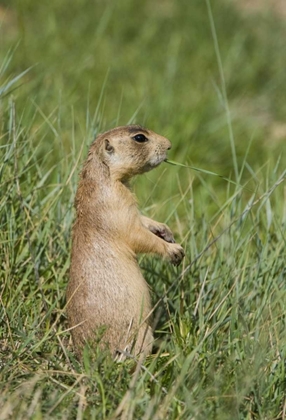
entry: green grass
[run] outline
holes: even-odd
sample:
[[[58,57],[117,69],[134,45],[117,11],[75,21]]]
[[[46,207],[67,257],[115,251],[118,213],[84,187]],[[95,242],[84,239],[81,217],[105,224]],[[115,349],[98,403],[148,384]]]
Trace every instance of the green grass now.
[[[2,14],[0,54],[0,189],[0,419],[210,419],[286,419],[285,351],[286,347],[285,228],[286,219],[285,190],[286,138],[285,21],[274,15],[243,15],[228,1],[133,2],[129,0],[120,2],[75,0],[71,2],[51,0],[40,5],[33,0],[5,1],[6,14]],[[176,268],[153,257],[140,257],[140,265],[152,289],[156,321],[157,350],[142,366],[133,360],[120,364],[114,363],[107,353],[85,354],[83,366],[74,358],[65,315],[65,292],[68,276],[71,228],[74,216],[73,202],[80,165],[95,134],[102,130],[133,121],[138,122],[170,138],[173,146],[169,156],[171,160],[230,178],[236,185],[216,176],[186,168],[162,164],[160,168],[137,179],[134,187],[143,212],[169,225],[187,252],[182,267]]]

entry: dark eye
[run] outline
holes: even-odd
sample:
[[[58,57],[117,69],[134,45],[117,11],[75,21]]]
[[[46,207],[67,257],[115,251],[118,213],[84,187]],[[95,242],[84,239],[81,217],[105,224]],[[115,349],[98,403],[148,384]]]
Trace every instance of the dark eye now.
[[[133,137],[133,138],[136,142],[141,143],[146,142],[149,140],[142,134],[138,134]]]

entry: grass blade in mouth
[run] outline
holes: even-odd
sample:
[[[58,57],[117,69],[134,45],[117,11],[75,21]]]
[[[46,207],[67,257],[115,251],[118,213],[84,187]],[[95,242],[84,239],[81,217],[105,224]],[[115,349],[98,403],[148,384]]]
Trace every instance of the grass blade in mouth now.
[[[166,158],[165,162],[172,165],[177,166],[179,166],[187,168],[203,173],[219,177],[224,180],[237,186],[243,187],[241,185],[235,182],[228,178],[214,172],[207,170],[199,168],[192,166],[187,165],[167,159]]]

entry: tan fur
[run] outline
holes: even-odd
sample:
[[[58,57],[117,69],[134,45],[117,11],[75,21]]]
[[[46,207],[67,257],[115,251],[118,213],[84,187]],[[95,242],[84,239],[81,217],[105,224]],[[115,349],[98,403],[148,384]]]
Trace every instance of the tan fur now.
[[[142,352],[146,354],[150,353],[153,340],[150,295],[147,284],[140,271],[136,256],[140,253],[154,253],[170,260],[173,264],[178,265],[184,256],[184,252],[181,246],[174,243],[173,235],[167,226],[143,216],[139,212],[136,199],[129,187],[129,180],[135,175],[146,172],[159,165],[166,157],[167,150],[171,148],[169,140],[151,131],[135,125],[114,128],[100,135],[92,144],[82,170],[75,201],[76,213],[76,220],[73,227],[70,278],[67,290],[67,312],[75,349],[79,357],[86,342],[94,345],[100,329],[104,327],[100,345],[108,347],[115,357],[124,358],[124,351],[137,355]],[[139,143],[133,138],[139,134],[143,134],[147,140]]]

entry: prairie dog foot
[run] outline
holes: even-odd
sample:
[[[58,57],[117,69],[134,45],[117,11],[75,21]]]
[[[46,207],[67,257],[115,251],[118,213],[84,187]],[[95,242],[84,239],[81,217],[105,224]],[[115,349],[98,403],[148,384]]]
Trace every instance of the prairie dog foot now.
[[[175,243],[175,240],[173,234],[167,225],[163,224],[159,224],[156,226],[150,226],[149,229],[151,232],[165,241],[169,243]]]
[[[185,255],[184,249],[179,244],[175,244],[171,243],[173,244],[168,245],[167,253],[170,261],[173,265],[178,266],[181,262]]]
[[[141,219],[144,226],[151,232],[165,241],[169,243],[175,243],[175,240],[172,232],[168,226],[166,224],[158,222],[155,221],[146,217],[142,216]]]

